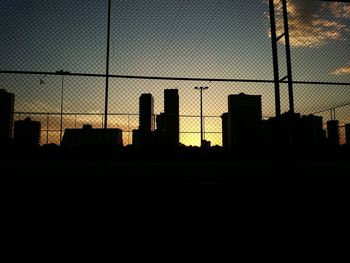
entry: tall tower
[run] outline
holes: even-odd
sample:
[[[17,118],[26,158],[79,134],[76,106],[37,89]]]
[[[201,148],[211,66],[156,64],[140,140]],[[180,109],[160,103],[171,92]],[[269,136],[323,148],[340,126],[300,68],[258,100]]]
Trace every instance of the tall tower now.
[[[0,147],[4,147],[8,145],[12,136],[13,117],[14,107],[15,95],[6,91],[7,90],[1,89],[0,90]]]
[[[262,120],[261,99],[261,95],[248,95],[241,93],[237,95],[228,95],[228,112],[230,117],[229,120],[228,130],[230,131],[229,138],[230,142],[229,149],[237,152],[246,152],[250,151],[258,146],[261,142],[261,130]]]
[[[151,133],[154,129],[155,125],[154,106],[154,100],[152,94],[149,93],[141,94],[141,95],[139,99],[139,135],[141,145],[145,145],[146,143],[150,141]]]
[[[166,139],[169,144],[169,146],[174,147],[180,146],[179,145],[179,132],[180,128],[179,115],[179,100],[178,89],[165,89],[164,92],[164,105],[165,123],[166,121],[165,127],[166,131],[165,132]]]
[[[139,121],[139,128],[142,133],[144,131],[149,132],[154,130],[155,119],[154,114],[154,100],[152,94],[146,93],[145,94],[141,94],[139,101],[139,112],[140,116]]]

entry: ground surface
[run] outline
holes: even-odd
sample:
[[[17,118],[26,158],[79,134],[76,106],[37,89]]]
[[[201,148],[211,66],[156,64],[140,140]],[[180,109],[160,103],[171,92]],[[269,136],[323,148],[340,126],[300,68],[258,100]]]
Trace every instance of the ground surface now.
[[[153,189],[177,189],[181,190],[192,189],[227,189],[238,184],[259,184],[322,183],[329,184],[338,183],[342,184],[350,182],[350,163],[345,161],[339,162],[294,161],[266,162],[247,161],[241,162],[207,162],[165,162],[138,161],[128,162],[104,161],[34,161],[8,160],[1,162],[0,191],[20,191],[34,189],[50,190],[59,189],[126,190]]]

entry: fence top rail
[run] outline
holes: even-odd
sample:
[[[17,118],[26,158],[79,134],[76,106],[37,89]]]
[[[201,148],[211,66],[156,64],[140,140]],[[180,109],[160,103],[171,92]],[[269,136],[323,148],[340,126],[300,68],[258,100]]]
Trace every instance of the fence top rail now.
[[[59,72],[50,72],[28,71],[18,71],[0,70],[0,74],[13,74],[36,75],[57,75],[62,76],[60,75],[83,77],[101,77],[105,78],[107,77],[112,78],[131,79],[154,80],[161,80],[184,81],[193,81],[216,82],[232,82],[255,83],[275,83],[275,80],[251,79],[231,79],[211,78],[179,77],[153,76],[145,76],[123,75],[106,74],[86,73]],[[295,81],[294,79],[293,84],[312,85],[329,85],[350,86],[350,83],[346,82],[329,82],[307,81]],[[278,82],[288,84],[288,81],[283,80]]]
[[[12,113],[18,115],[60,115],[60,113],[58,112],[26,112],[16,111]],[[104,116],[104,113],[75,113],[69,112],[71,113],[63,113],[63,115],[74,116]],[[350,106],[350,102],[346,104],[340,105],[339,106],[310,113],[311,114],[313,115],[326,112],[335,109],[343,107]],[[108,113],[108,115],[113,116],[139,116],[139,114],[137,113]],[[184,118],[197,118],[200,116],[198,115],[179,115],[179,117]],[[203,115],[203,117],[208,118],[221,118],[221,116],[211,115]],[[272,116],[263,116],[263,120],[269,119]]]
[[[59,115],[62,113],[58,112],[28,112],[16,111],[12,113],[14,114],[21,115],[46,115]],[[104,116],[104,113],[77,113],[71,112],[69,113],[63,113],[63,115],[76,116]],[[113,116],[139,116],[139,113],[108,113],[108,115]],[[192,118],[197,118],[200,116],[198,115],[179,115],[179,117]],[[220,118],[220,116],[210,115],[203,115],[203,117],[208,118]]]
[[[59,115],[62,113],[58,112],[24,112],[16,111],[12,113],[14,114],[18,114],[23,115],[21,114],[36,115]],[[71,113],[63,113],[63,115],[75,116],[104,116],[104,113],[73,113],[69,112]],[[117,116],[137,116],[140,114],[134,113],[108,113],[108,115]]]

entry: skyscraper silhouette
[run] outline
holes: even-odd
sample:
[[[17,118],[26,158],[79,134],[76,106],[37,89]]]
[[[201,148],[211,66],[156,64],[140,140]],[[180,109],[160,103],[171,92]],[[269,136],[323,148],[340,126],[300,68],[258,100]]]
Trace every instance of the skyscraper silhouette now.
[[[4,147],[9,145],[10,140],[12,136],[13,116],[14,108],[15,95],[6,91],[7,90],[1,89],[0,90],[0,147]]]
[[[140,148],[140,141],[139,130],[137,129],[133,129],[132,132],[132,145],[138,148],[139,146]]]
[[[157,131],[161,133],[165,133],[166,131],[166,117],[165,113],[159,113],[161,114],[157,115],[156,120],[157,127]]]
[[[41,123],[37,121],[33,121],[28,117],[23,120],[21,120],[15,121],[14,126],[14,146],[24,148],[34,148],[39,146],[40,144],[41,130]]]
[[[327,134],[328,140],[331,145],[339,145],[339,121],[337,120],[331,120],[327,122]]]
[[[172,147],[178,147],[179,145],[179,126],[180,128],[179,121],[179,100],[178,89],[165,89],[164,92],[164,101],[165,135],[168,146]]]
[[[151,142],[151,135],[154,130],[155,125],[154,104],[154,100],[152,94],[146,93],[141,95],[139,99],[139,133],[138,135],[140,139],[140,142],[141,146],[145,146],[150,144]]]
[[[227,150],[229,149],[230,141],[230,131],[229,126],[230,122],[229,117],[229,113],[223,113],[221,117],[222,121],[222,143],[223,149]]]
[[[346,141],[346,145],[350,146],[350,124],[346,124],[345,127],[345,133]]]
[[[301,121],[301,127],[299,127],[299,134],[297,133],[299,138],[301,138],[301,143],[300,141],[301,146],[308,147],[320,146],[324,141],[323,120],[324,119],[320,116],[310,115],[305,115],[307,116],[302,116]]]
[[[261,99],[261,95],[249,95],[242,93],[236,95],[228,95],[228,112],[230,117],[229,120],[229,141],[231,142],[229,146],[230,150],[240,153],[244,152],[248,152],[256,148],[261,142],[261,130],[262,120]]]

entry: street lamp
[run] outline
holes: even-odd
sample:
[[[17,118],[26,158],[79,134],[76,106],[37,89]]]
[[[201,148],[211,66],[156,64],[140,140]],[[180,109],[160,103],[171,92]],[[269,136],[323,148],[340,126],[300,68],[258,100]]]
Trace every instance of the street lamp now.
[[[203,103],[202,94],[203,90],[209,89],[207,88],[209,87],[204,87],[200,86],[202,87],[195,87],[195,89],[200,91],[200,130],[201,138],[201,142],[200,144],[202,148],[203,146],[204,137],[203,130],[203,112],[202,101]]]
[[[63,120],[63,105],[64,87],[64,75],[66,75],[70,73],[71,72],[61,70],[60,71],[56,71],[56,74],[61,75],[61,97],[60,114],[60,145],[62,140]]]

